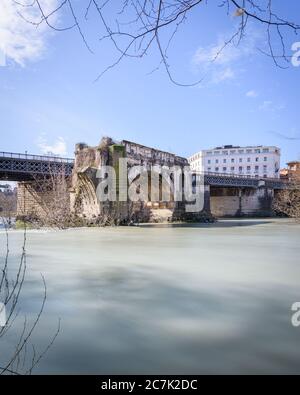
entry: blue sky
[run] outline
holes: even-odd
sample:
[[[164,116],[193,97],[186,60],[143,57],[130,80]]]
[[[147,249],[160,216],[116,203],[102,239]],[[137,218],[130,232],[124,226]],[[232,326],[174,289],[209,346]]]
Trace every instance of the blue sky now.
[[[196,9],[178,34],[171,49],[169,61],[178,81],[189,82],[205,77],[202,83],[195,87],[180,87],[171,83],[163,69],[150,73],[159,63],[157,51],[153,50],[145,59],[126,59],[95,83],[95,79],[103,69],[115,59],[116,51],[107,43],[98,44],[98,25],[92,14],[90,23],[83,26],[94,55],[88,51],[76,30],[58,33],[51,31],[45,27],[34,33],[31,26],[23,27],[18,38],[18,28],[23,24],[7,9],[0,9],[0,47],[6,40],[6,46],[15,41],[0,68],[0,91],[1,151],[40,153],[51,151],[72,157],[75,143],[82,141],[95,146],[104,134],[119,139],[126,139],[188,156],[199,150],[223,144],[246,145],[276,145],[282,147],[282,166],[287,160],[300,159],[299,137],[300,67],[290,67],[286,71],[275,67],[271,59],[256,50],[265,43],[260,26],[250,25],[248,36],[238,49],[230,46],[219,60],[212,65],[208,60],[223,40],[230,36],[237,24],[236,18],[210,3]],[[281,2],[281,12],[285,15],[299,15],[300,3]],[[30,45],[26,52],[18,53],[18,40],[24,40],[28,34]],[[17,33],[3,35],[3,31],[11,29],[10,17],[17,28]],[[288,48],[299,38],[287,35]],[[61,12],[59,23],[66,23],[68,16]],[[52,5],[57,0],[43,0]],[[75,5],[80,6],[85,2],[74,1]]]

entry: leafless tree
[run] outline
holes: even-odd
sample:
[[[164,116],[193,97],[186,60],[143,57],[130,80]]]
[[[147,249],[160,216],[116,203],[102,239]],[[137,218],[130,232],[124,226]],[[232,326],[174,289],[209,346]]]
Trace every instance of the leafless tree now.
[[[11,336],[10,332],[14,331],[14,340],[15,344],[14,349],[10,355],[6,355],[2,352],[0,352],[0,375],[7,374],[12,374],[16,375],[23,374],[30,374],[53,344],[60,331],[60,321],[57,330],[52,338],[43,350],[38,351],[32,342],[34,333],[42,316],[47,296],[46,282],[42,275],[42,282],[44,290],[41,300],[41,306],[35,317],[30,323],[25,316],[22,328],[18,335],[14,326],[20,317],[20,310],[19,306],[22,290],[24,285],[27,265],[26,258],[26,244],[27,236],[25,227],[21,256],[17,267],[9,268],[10,255],[9,242],[9,233],[7,227],[5,227],[5,245],[4,258],[0,264],[1,273],[0,276],[0,301],[5,306],[6,312],[6,322],[5,326],[0,327],[0,350],[2,345],[7,342],[8,334]]]
[[[70,209],[70,195],[69,191],[70,183],[70,177],[65,174],[64,165],[56,170],[49,166],[49,174],[45,175],[34,175],[34,181],[26,185],[28,193],[32,194],[33,198],[36,203],[36,208],[33,217],[37,225],[62,229],[76,225],[76,220]]]
[[[16,192],[14,189],[14,191],[0,192],[0,210],[3,220],[7,225],[11,225],[12,217],[16,216],[17,203],[17,199]]]
[[[60,173],[56,174],[52,174],[48,177],[37,178],[34,184],[35,188],[38,192],[39,199],[38,202],[41,208],[39,218],[44,226],[55,226],[59,228],[65,228],[70,220],[70,207],[68,187],[68,180],[64,173]]]
[[[100,41],[107,40],[111,43],[116,52],[116,59],[110,64],[98,75],[97,80],[106,72],[117,65],[126,57],[135,58],[142,58],[150,53],[150,50],[154,48],[158,51],[160,59],[158,68],[163,66],[171,81],[179,85],[194,85],[202,81],[195,81],[190,84],[179,83],[172,75],[168,56],[169,48],[180,27],[184,24],[192,13],[202,12],[203,7],[207,6],[208,0],[89,0],[77,2],[73,0],[59,0],[55,9],[47,12],[43,6],[43,0],[10,0],[19,6],[19,15],[24,18],[22,11],[23,7],[33,7],[39,16],[37,20],[29,20],[28,22],[36,26],[47,24],[49,28],[60,32],[76,28],[88,50],[93,52],[86,33],[86,24],[98,18],[97,27]],[[272,59],[276,66],[285,68],[290,57],[287,49],[288,37],[290,32],[297,34],[300,29],[300,25],[295,15],[294,21],[288,19],[277,11],[275,2],[271,0],[214,0],[215,6],[224,8],[224,16],[234,16],[238,21],[236,29],[216,54],[212,62],[216,60],[223,50],[230,44],[239,45],[246,35],[248,26],[251,21],[263,28],[265,36],[262,40],[267,43],[267,49],[259,49]],[[55,17],[59,11],[63,13],[69,24],[63,25],[61,19]],[[287,9],[292,2],[288,0],[284,2]]]

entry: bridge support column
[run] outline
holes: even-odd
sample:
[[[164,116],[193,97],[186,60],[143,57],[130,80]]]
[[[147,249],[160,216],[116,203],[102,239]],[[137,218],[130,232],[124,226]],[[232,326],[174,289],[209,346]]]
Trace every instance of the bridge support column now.
[[[275,214],[272,209],[272,205],[274,196],[274,190],[269,188],[237,188],[211,187],[211,211],[213,216],[220,217],[242,217],[246,216],[250,217],[263,216],[271,216]]]
[[[31,219],[37,218],[42,211],[42,208],[39,202],[41,198],[40,194],[34,187],[33,182],[19,182],[17,185],[17,217],[22,218],[33,218]]]
[[[269,188],[262,187],[255,189],[246,189],[242,190],[241,205],[241,216],[254,216],[267,217],[275,215],[272,207],[274,196],[274,190]]]
[[[211,187],[209,185],[205,185],[204,188],[205,188],[204,193],[204,209],[203,211],[210,215],[211,215],[211,203],[210,205],[211,199]]]

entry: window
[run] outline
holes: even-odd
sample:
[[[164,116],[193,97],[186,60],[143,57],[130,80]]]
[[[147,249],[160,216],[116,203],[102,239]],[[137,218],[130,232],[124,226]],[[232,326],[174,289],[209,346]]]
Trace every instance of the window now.
[[[208,170],[209,173],[211,171],[211,167],[208,167],[207,171]]]
[[[248,157],[247,160],[248,163],[251,162],[251,158]]]
[[[228,155],[228,151],[223,151],[222,154],[224,155]]]
[[[223,167],[223,172],[226,172],[227,170],[227,168],[225,167]]]
[[[208,164],[211,164],[211,160],[208,160]]]
[[[251,170],[251,166],[247,166],[247,172],[250,172]]]
[[[214,154],[217,155],[219,154],[219,151],[214,151]]]
[[[263,174],[265,175],[262,177],[267,178],[267,174]]]
[[[215,170],[217,173],[219,171],[219,167],[216,167]]]
[[[264,161],[266,162],[267,161],[267,157],[264,157]]]
[[[244,150],[238,150],[239,155],[240,154],[243,154],[244,152]]]
[[[239,158],[239,162],[242,163],[243,161],[243,159],[241,158]]]
[[[268,153],[269,151],[269,149],[268,148],[264,148],[263,151],[264,153]]]
[[[267,170],[267,166],[265,165],[264,164],[263,168],[266,173]]]
[[[248,153],[252,153],[252,149],[247,149],[246,152]]]
[[[258,172],[259,170],[259,166],[255,166],[255,172]]]
[[[262,151],[259,149],[255,149],[255,153],[260,153]]]
[[[225,159],[223,159],[223,163],[226,163],[227,160]]]
[[[237,152],[235,150],[231,150],[230,153],[231,154],[235,154]]]
[[[234,173],[235,167],[231,167],[231,171],[233,171]]]
[[[240,166],[239,168],[239,172],[242,173],[243,169],[244,168]]]
[[[218,164],[219,162],[218,158],[217,160],[216,158],[215,163]]]
[[[235,159],[233,157],[231,160],[231,163],[234,163],[235,161]]]
[[[256,162],[259,162],[259,158],[257,156],[255,159]]]
[[[210,151],[206,153],[208,154],[206,155],[212,155],[212,152]]]

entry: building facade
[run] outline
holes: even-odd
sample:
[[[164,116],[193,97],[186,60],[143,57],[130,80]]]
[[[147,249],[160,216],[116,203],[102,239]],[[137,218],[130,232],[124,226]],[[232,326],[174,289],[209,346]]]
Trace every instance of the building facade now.
[[[13,192],[11,185],[7,184],[0,184],[0,192],[9,193]]]
[[[227,145],[207,150],[202,150],[189,157],[188,160],[192,170],[202,172],[226,174],[231,174],[243,176],[251,176],[265,178],[279,178],[280,164],[280,148],[273,146],[248,146],[244,147]]]
[[[280,170],[280,178],[283,179],[291,181],[296,180],[300,180],[300,161],[290,161],[292,162],[288,162],[287,165],[289,167]]]
[[[292,174],[297,173],[299,173],[300,171],[300,161],[292,161],[287,163],[288,167],[288,169]]]

